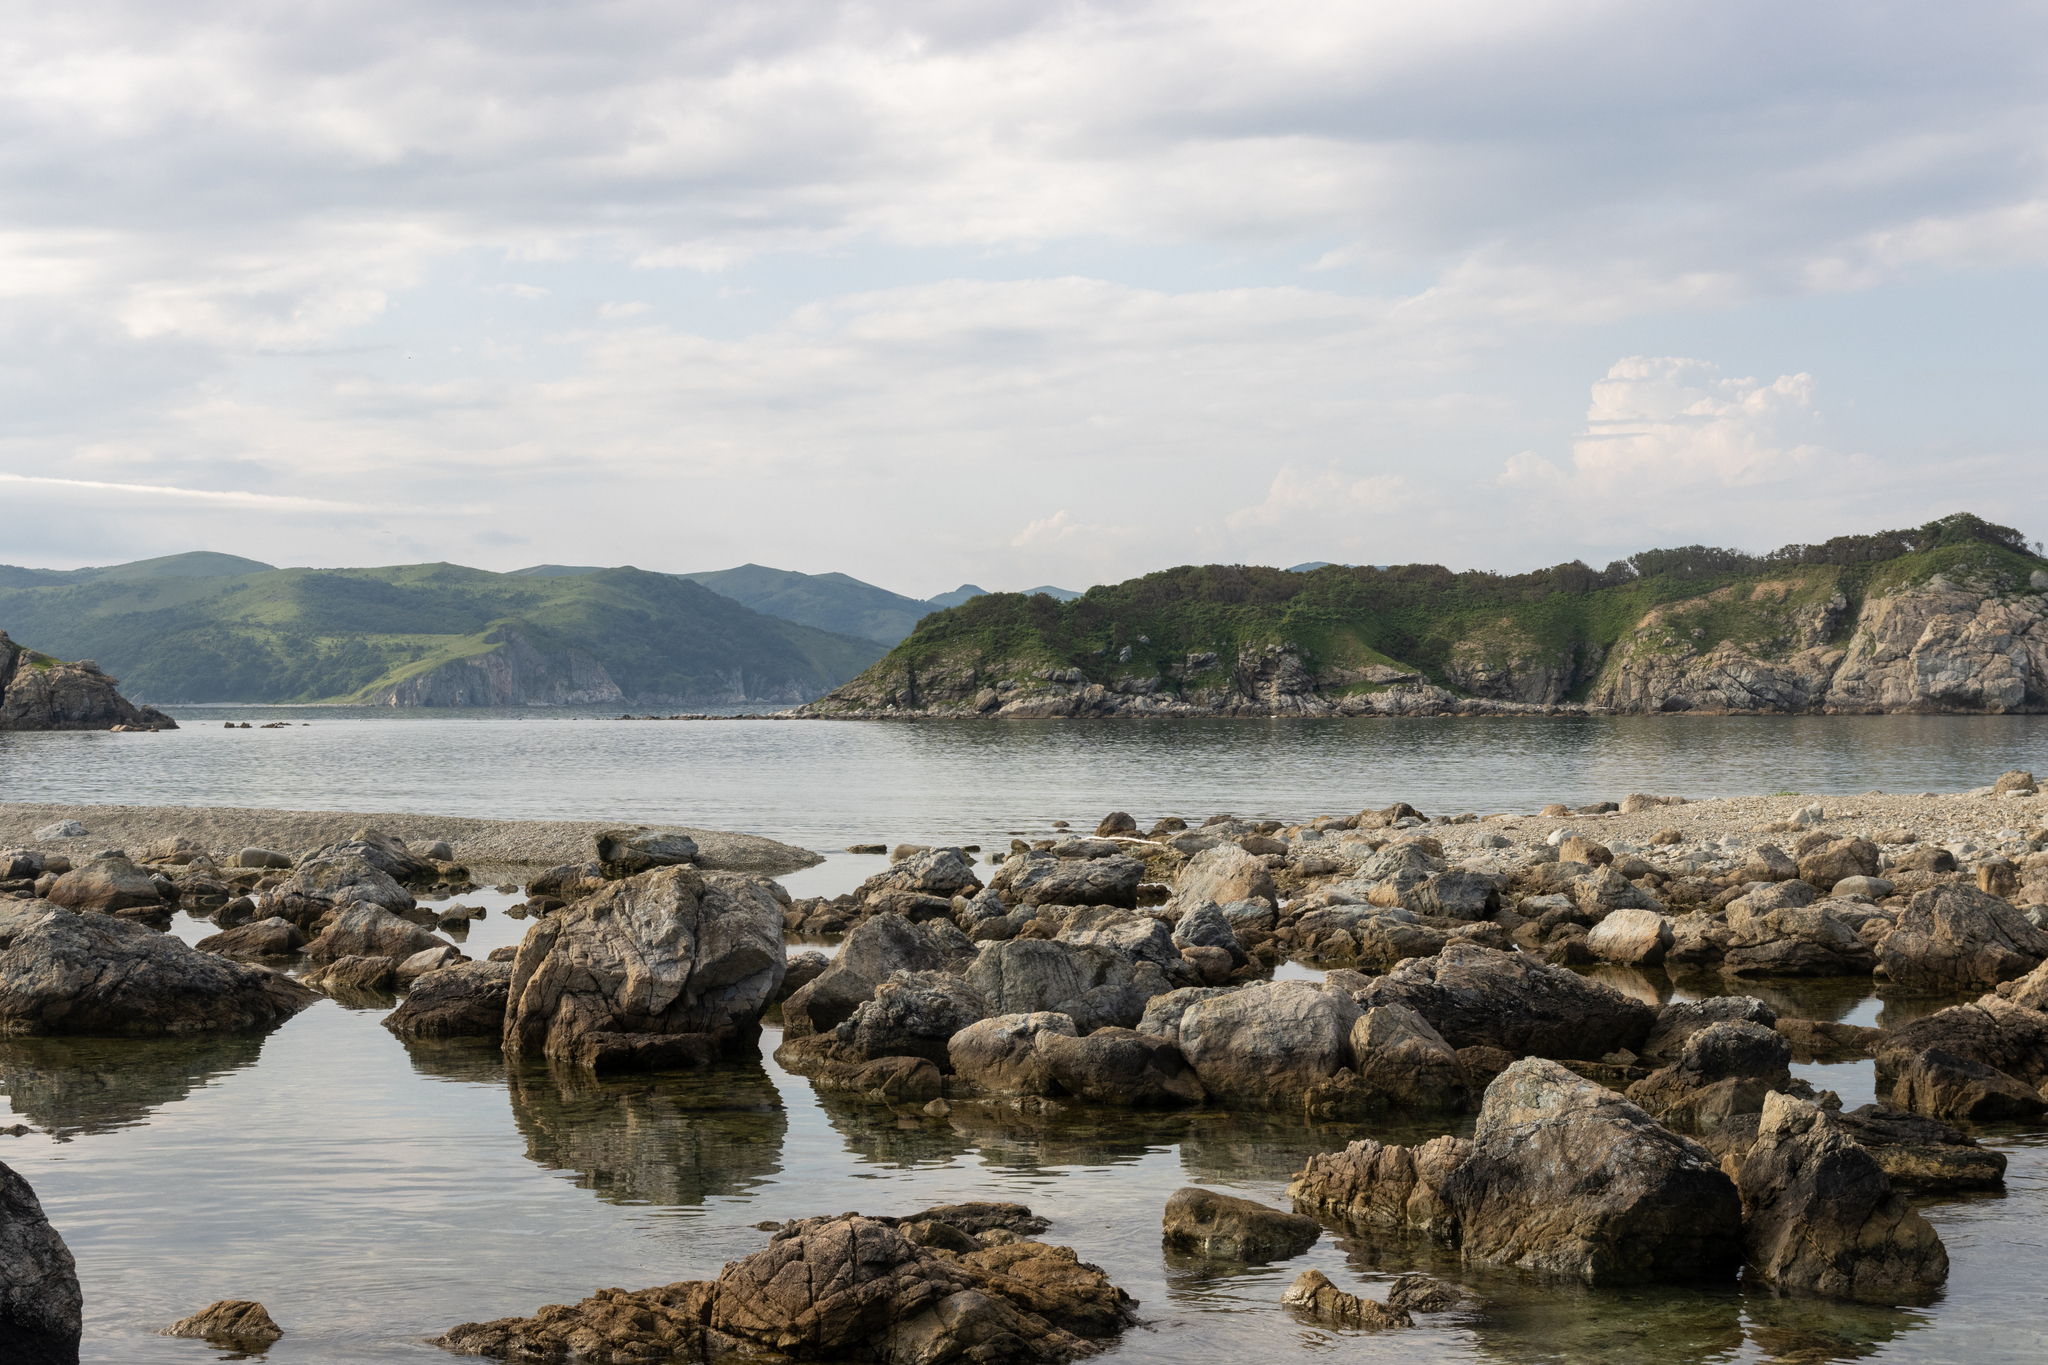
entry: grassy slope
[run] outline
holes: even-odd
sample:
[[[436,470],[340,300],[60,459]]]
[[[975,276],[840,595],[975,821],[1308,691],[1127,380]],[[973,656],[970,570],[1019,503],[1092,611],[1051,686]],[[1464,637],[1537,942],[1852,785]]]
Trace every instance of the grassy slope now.
[[[311,700],[355,696],[448,661],[488,650],[484,637],[496,624],[515,623],[542,649],[580,648],[597,659],[629,695],[689,696],[736,669],[765,680],[800,678],[822,687],[847,678],[876,657],[880,646],[760,615],[699,585],[664,575],[622,568],[575,578],[516,577],[443,564],[338,571],[288,569],[212,578],[114,578],[34,588],[0,589],[0,617],[11,633],[63,658],[94,657],[134,694],[166,700]]]
[[[733,569],[680,575],[758,611],[824,630],[864,637],[890,646],[903,639],[932,608],[924,603],[839,573],[813,575],[748,564]]]
[[[971,667],[981,679],[1023,678],[1043,668],[1078,669],[1091,682],[1159,673],[1173,689],[1221,683],[1240,650],[1295,643],[1311,668],[1328,671],[1388,662],[1447,683],[1446,665],[1459,650],[1550,657],[1623,643],[1653,609],[1664,608],[1667,625],[1705,648],[1729,639],[1764,657],[1789,650],[1786,613],[1842,592],[1849,600],[1848,622],[1867,593],[1891,591],[1944,572],[1953,578],[2004,576],[2022,585],[2044,560],[1984,541],[1964,541],[1873,564],[1799,565],[1700,577],[1668,573],[1604,586],[1595,571],[1577,564],[1511,577],[1477,573],[1455,574],[1436,566],[1328,567],[1306,573],[1238,566],[1186,566],[1095,589],[1070,604],[1018,594],[992,594],[927,618],[907,639],[845,691],[873,696],[900,687],[907,677],[959,676]],[[1208,651],[1220,656],[1214,668],[1186,673],[1187,656]],[[1124,645],[1133,648],[1129,663],[1117,661]]]

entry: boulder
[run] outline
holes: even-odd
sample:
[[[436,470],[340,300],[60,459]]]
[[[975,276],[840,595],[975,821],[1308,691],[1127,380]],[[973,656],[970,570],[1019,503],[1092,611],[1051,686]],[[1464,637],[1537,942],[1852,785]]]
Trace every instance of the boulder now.
[[[502,1037],[514,964],[504,961],[464,962],[438,970],[416,980],[400,1005],[383,1019],[383,1025],[401,1037]]]
[[[761,881],[731,874],[702,874],[687,866],[656,869],[618,882],[539,921],[528,930],[514,963],[503,1037],[508,1054],[538,1054],[590,1064],[606,1054],[618,1055],[621,1037],[659,1041],[692,1036],[721,1051],[742,1049],[757,1037],[759,1017],[781,983],[785,966],[780,903]]]
[[[2008,1162],[2005,1153],[1986,1147],[1959,1130],[1933,1118],[1870,1104],[1834,1116],[1843,1129],[1877,1160],[1896,1190],[1933,1193],[2002,1188]]]
[[[1405,905],[1407,895],[1431,878],[1447,871],[1447,865],[1439,853],[1412,841],[1392,844],[1373,854],[1360,865],[1357,879],[1374,883],[1373,903],[1385,906]]]
[[[1350,1045],[1353,1067],[1361,1088],[1381,1106],[1404,1110],[1445,1110],[1461,1108],[1471,1096],[1471,1082],[1457,1054],[1422,1015],[1400,1004],[1386,1004],[1365,1011],[1351,1028]]]
[[[1033,906],[1060,905],[1106,905],[1133,909],[1137,902],[1137,888],[1143,876],[1144,864],[1136,858],[1119,855],[1109,857],[1085,859],[1055,859],[1043,873],[1020,887],[1018,897],[1022,904]]]
[[[1958,867],[1955,856],[1948,848],[1934,844],[1921,844],[1895,857],[1889,870],[1895,873],[1916,872],[1931,874],[1954,873]]]
[[[163,1329],[161,1334],[166,1336],[203,1339],[243,1350],[260,1351],[283,1337],[284,1333],[258,1301],[223,1300],[215,1302],[199,1312],[178,1321]]]
[[[88,831],[82,823],[74,819],[64,819],[33,829],[31,837],[37,842],[46,842],[62,839],[87,837]]]
[[[1079,908],[1070,913],[1056,937],[1056,942],[1101,945],[1132,961],[1149,961],[1172,973],[1181,956],[1171,928],[1161,920],[1130,910],[1106,906]]]
[[[1218,905],[1255,899],[1277,902],[1278,896],[1272,877],[1261,860],[1233,844],[1220,844],[1195,855],[1176,875],[1174,880],[1175,900],[1182,905],[1213,903]]]
[[[1053,1011],[1002,1015],[981,1020],[957,1032],[948,1042],[949,1069],[981,1092],[998,1095],[1049,1095],[1059,1089],[1045,1056],[1036,1045],[1040,1035],[1070,1038],[1077,1037],[1072,1019]]]
[[[1388,1294],[1388,1307],[1411,1312],[1433,1313],[1447,1311],[1458,1306],[1463,1300],[1463,1296],[1455,1287],[1438,1282],[1422,1274],[1412,1272],[1400,1276],[1390,1288]]]
[[[1659,1010],[1655,1024],[1637,1052],[1646,1063],[1675,1063],[1682,1057],[1686,1041],[1697,1032],[1718,1022],[1743,1022],[1772,1027],[1777,1023],[1776,1013],[1762,1000],[1746,996],[1720,996],[1694,1001],[1675,1001]]]
[[[1834,1021],[1779,1019],[1773,1027],[1792,1044],[1795,1061],[1800,1063],[1853,1061],[1871,1056],[1886,1035],[1884,1030],[1847,1024]]]
[[[1171,932],[1171,944],[1180,949],[1197,946],[1219,948],[1227,954],[1233,967],[1244,965],[1248,960],[1231,924],[1220,908],[1213,903],[1203,902],[1185,910]]]
[[[785,1071],[808,1078],[818,1090],[855,1094],[871,1100],[897,1104],[920,1104],[939,1098],[945,1083],[937,1065],[928,1059],[903,1055],[868,1058],[833,1033],[785,1039],[772,1056]],[[712,1054],[707,1050],[702,1055],[708,1059]]]
[[[409,986],[421,977],[470,960],[460,950],[450,945],[426,948],[397,962],[394,968],[394,977],[400,986]]]
[[[359,992],[385,991],[395,985],[395,960],[387,956],[364,955],[343,955],[311,968],[302,974],[301,980],[326,991]]]
[[[243,924],[229,930],[200,939],[195,946],[199,951],[216,953],[233,957],[281,957],[295,953],[308,942],[303,932],[288,920],[274,916],[266,919]]]
[[[685,865],[696,862],[699,851],[697,843],[686,835],[640,827],[599,832],[593,838],[595,857],[607,878],[624,878],[659,867]]]
[[[1250,1262],[1292,1259],[1319,1241],[1323,1229],[1314,1219],[1201,1187],[1182,1187],[1169,1197],[1163,1213],[1163,1240],[1168,1249],[1217,1259]]]
[[[947,1047],[952,1036],[987,1017],[987,1004],[965,979],[942,971],[898,971],[877,986],[872,997],[858,1006],[852,1016],[836,1027],[837,1036],[867,1061],[887,1056],[915,1056],[930,1060],[943,1071],[952,1069]]]
[[[1829,892],[1842,879],[1855,876],[1876,877],[1881,869],[1879,848],[1868,840],[1856,838],[1834,840],[1802,856],[1798,864],[1800,879],[1824,893]]]
[[[2048,1014],[2048,960],[2044,962],[2026,975],[1998,984],[1994,993],[1999,997],[2017,1005]]]
[[[1068,1095],[1094,1103],[1133,1108],[1198,1105],[1206,1098],[1203,1086],[1175,1041],[1118,1027],[1105,1027],[1080,1037],[1054,1029],[1038,1030],[1033,1042],[1046,1076]]]
[[[1459,1215],[1443,1198],[1443,1187],[1450,1174],[1469,1157],[1473,1145],[1469,1140],[1445,1135],[1412,1148],[1367,1139],[1353,1140],[1344,1151],[1313,1154],[1285,1191],[1296,1208],[1330,1220],[1371,1242],[1385,1234],[1415,1232],[1455,1245]]]
[[[2048,1102],[2038,1090],[1990,1066],[1934,1047],[1920,1052],[1900,1067],[1890,1098],[1892,1107],[1940,1119],[1958,1119],[1975,1122],[2030,1118],[2048,1111]]]
[[[1281,1305],[1299,1313],[1346,1327],[1369,1330],[1413,1326],[1413,1319],[1405,1308],[1349,1294],[1337,1288],[1321,1271],[1310,1269],[1302,1272],[1282,1294]]]
[[[1666,907],[1655,896],[1630,882],[1624,874],[1612,866],[1600,866],[1575,880],[1568,889],[1580,908],[1595,916],[1624,909],[1641,909],[1661,913]]]
[[[1893,881],[1879,877],[1858,875],[1843,878],[1835,883],[1830,895],[1837,898],[1864,897],[1873,900],[1882,900],[1893,895],[1897,888]]]
[[[1493,874],[1464,869],[1453,869],[1428,876],[1410,888],[1401,902],[1406,908],[1420,914],[1456,920],[1476,920],[1485,918],[1500,910],[1500,892],[1503,879]]]
[[[1147,1002],[1136,1031],[1178,1041],[1181,1021],[1187,1010],[1199,1002],[1229,993],[1239,987],[1220,986],[1216,987],[1183,987],[1152,997]]]
[[[1726,908],[1727,933],[1720,970],[1727,975],[1847,976],[1868,975],[1876,964],[1876,954],[1835,908],[1846,903],[1786,904],[1784,894],[1786,888],[1807,886],[1803,881],[1791,881],[1733,900]]]
[[[433,863],[410,852],[402,840],[365,827],[353,833],[347,841],[310,852],[302,857],[299,864],[301,868],[323,862],[360,863],[381,872],[400,883],[431,882],[438,878],[438,870]]]
[[[1897,927],[1880,942],[1876,953],[1892,982],[1939,989],[1984,988],[2024,976],[2048,958],[2048,934],[2037,928],[2009,903],[1966,884],[1947,884],[1918,892],[1898,918]]]
[[[1457,1212],[1461,1256],[1465,1261],[1578,1277],[1594,1283],[1710,1278],[1732,1270],[1742,1254],[1742,1206],[1734,1187],[1706,1148],[1670,1133],[1624,1097],[1575,1075],[1553,1061],[1529,1057],[1508,1068],[1488,1087],[1468,1156],[1444,1179],[1441,1198]]]
[[[1741,870],[1747,880],[1757,882],[1782,882],[1799,878],[1799,866],[1793,858],[1775,845],[1764,844],[1751,851]]]
[[[1633,966],[1660,966],[1674,941],[1670,920],[1649,910],[1629,908],[1613,911],[1592,928],[1587,937],[1587,946],[1594,955],[1606,961]]]
[[[2034,794],[2039,790],[2033,774],[2029,771],[2017,770],[2009,770],[1994,781],[1993,788],[1994,794]]]
[[[1454,1049],[1490,1045],[1516,1054],[1594,1060],[1613,1052],[1639,1048],[1656,1019],[1656,1009],[1604,985],[1519,953],[1452,943],[1434,957],[1407,961],[1356,993],[1365,1009],[1392,1002],[1414,1008]]]
[[[354,902],[372,903],[393,912],[415,909],[416,901],[391,874],[359,852],[368,845],[359,845],[356,852],[325,850],[302,860],[281,884],[262,898],[264,903],[289,905],[294,902],[309,902],[323,907]]]
[[[2035,1088],[2048,1082],[2048,1015],[1993,992],[1970,1004],[1948,1007],[1882,1035],[1875,1049],[1880,1075],[1898,1074],[1919,1053],[1931,1047],[2001,1071]]]
[[[116,855],[99,857],[58,877],[45,899],[73,910],[87,910],[110,914],[125,910],[167,908],[165,895],[155,880],[124,857]]]
[[[1737,1179],[1742,1201],[1744,1258],[1751,1271],[1778,1288],[1890,1303],[1926,1295],[1946,1282],[1949,1258],[1935,1230],[1891,1186],[1881,1166],[1829,1113],[1787,1094],[1772,1094],[1765,1104],[1756,1141],[1739,1167]]]
[[[1147,999],[1168,984],[1156,964],[1135,963],[1101,944],[1074,944],[1035,939],[1021,939],[985,944],[966,972],[968,981],[987,1003],[989,1015],[1051,1011],[1069,1015],[1081,1035],[1106,1026],[1132,1027],[1141,1021]]]
[[[839,947],[829,967],[814,980],[787,996],[783,1006],[786,1037],[801,1037],[816,1032],[829,1032],[851,1016],[859,1004],[872,997],[876,986],[898,970],[947,970],[973,958],[974,948],[953,924],[936,921],[915,924],[898,915],[877,915],[856,925]]]
[[[776,994],[777,1003],[784,1001],[797,990],[822,975],[831,966],[831,959],[818,950],[809,950],[790,956],[787,960],[784,980]]]
[[[43,901],[0,901],[0,1032],[117,1035],[239,1030],[280,1022],[318,998],[285,975],[194,949],[174,937],[98,912],[72,912]]]
[[[387,957],[395,964],[424,950],[453,947],[447,941],[373,903],[359,902],[344,907],[329,926],[304,949],[309,964],[329,963],[345,956]]]
[[[1138,829],[1135,819],[1126,812],[1112,811],[1098,824],[1095,833],[1098,838],[1107,838],[1117,834],[1135,835]]]
[[[1707,1128],[1737,1114],[1761,1111],[1766,1095],[1790,1086],[1791,1042],[1766,1025],[1744,1021],[1714,1023],[1692,1034],[1684,1043],[1680,1060],[1629,1086],[1626,1097],[1663,1122],[1689,1128]]]
[[[1311,1088],[1350,1064],[1350,1034],[1362,1011],[1347,993],[1303,982],[1258,983],[1196,1003],[1182,1014],[1177,1035],[1180,1047],[1213,1101],[1228,1106],[1266,1107],[1275,1103],[1297,1103]]]
[[[0,1355],[13,1365],[77,1365],[82,1327],[82,1296],[74,1259],[58,1232],[50,1225],[30,1184],[13,1169],[0,1162]]]
[[[948,847],[936,849],[922,849],[894,862],[889,869],[868,879],[861,888],[865,898],[872,898],[881,892],[895,892],[948,899],[956,895],[972,895],[982,887],[962,849]]]
[[[229,860],[229,866],[246,869],[290,869],[293,865],[293,859],[287,854],[274,850],[252,846],[243,848]]]

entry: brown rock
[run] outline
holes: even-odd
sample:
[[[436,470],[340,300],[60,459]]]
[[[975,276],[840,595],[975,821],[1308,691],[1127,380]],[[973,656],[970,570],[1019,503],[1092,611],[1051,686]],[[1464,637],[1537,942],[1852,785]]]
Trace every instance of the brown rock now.
[[[262,1349],[282,1338],[284,1334],[259,1302],[222,1300],[163,1329],[160,1334],[175,1337],[200,1338],[248,1349]]]
[[[2048,958],[2048,937],[2006,901],[1970,886],[1950,884],[1918,892],[1898,919],[1897,927],[1878,944],[1877,955],[1893,982],[1935,988],[1988,987],[2026,975]]]
[[[1932,1047],[1918,1054],[1901,1068],[1889,1101],[1894,1107],[1940,1119],[1960,1119],[1977,1122],[2032,1117],[2048,1111],[2048,1102],[2037,1090],[1993,1068]]]
[[[1877,877],[1881,868],[1877,846],[1864,839],[1837,839],[1801,858],[1798,865],[1799,877],[1823,893],[1830,891],[1838,881],[1851,876]]]
[[[1304,1314],[1354,1328],[1375,1329],[1413,1326],[1412,1318],[1405,1308],[1383,1305],[1376,1301],[1342,1292],[1318,1270],[1310,1269],[1301,1273],[1283,1294],[1281,1301],[1284,1306]]]
[[[1289,1259],[1307,1250],[1320,1238],[1322,1229],[1314,1218],[1278,1210],[1255,1202],[1197,1187],[1183,1187],[1168,1198],[1163,1217],[1163,1238],[1169,1248],[1219,1259],[1252,1262]]]

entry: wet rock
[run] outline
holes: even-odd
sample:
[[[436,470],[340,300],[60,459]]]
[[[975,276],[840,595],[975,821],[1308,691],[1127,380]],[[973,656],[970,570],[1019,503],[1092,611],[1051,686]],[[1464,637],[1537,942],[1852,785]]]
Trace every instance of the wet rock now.
[[[640,827],[599,832],[593,839],[595,858],[608,878],[625,878],[659,867],[685,865],[695,863],[699,852],[698,845],[686,835]]]
[[[1418,1273],[1409,1273],[1399,1277],[1390,1288],[1388,1294],[1388,1307],[1410,1312],[1433,1313],[1448,1311],[1458,1306],[1463,1300],[1463,1296],[1455,1287],[1444,1284]]]
[[[1990,1066],[1934,1047],[1922,1051],[1901,1066],[1889,1100],[1894,1107],[1931,1117],[1979,1122],[2032,1117],[2048,1111],[2048,1102],[2039,1091]]]
[[[1743,1253],[1748,1266],[1768,1283],[1784,1288],[1884,1302],[1917,1297],[1940,1287],[1948,1277],[1948,1254],[1933,1229],[1891,1185],[1880,1165],[1829,1115],[1813,1105],[1786,1094],[1772,1094],[1764,1109],[1757,1137],[1737,1173],[1743,1212]]]
[[[637,1292],[606,1288],[573,1305],[547,1305],[528,1318],[510,1318],[461,1324],[431,1342],[452,1353],[506,1360],[555,1362],[576,1359],[603,1365],[676,1360],[704,1360],[715,1349],[722,1353],[736,1343],[710,1334],[703,1323],[715,1287],[709,1282],[683,1282]]]
[[[1764,1001],[1748,996],[1725,996],[1693,1001],[1675,1001],[1660,1010],[1655,1024],[1637,1052],[1645,1062],[1676,1063],[1682,1055],[1685,1043],[1692,1035],[1715,1023],[1744,1022],[1770,1027],[1777,1022],[1777,1015]]]
[[[82,1296],[73,1258],[59,1233],[50,1225],[31,1186],[19,1173],[0,1162],[0,1354],[12,1365],[76,1365],[82,1328]]]
[[[928,1059],[943,1071],[952,1069],[948,1053],[949,1040],[956,1034],[987,1017],[988,1005],[966,980],[942,971],[899,971],[877,985],[875,993],[835,1030],[841,1042],[849,1042],[860,1056],[869,1060],[890,1056],[913,1056]]]
[[[1665,1123],[1690,1128],[1706,1128],[1739,1113],[1760,1112],[1767,1095],[1790,1085],[1791,1044],[1767,1025],[1745,1022],[1716,1022],[1692,1034],[1686,1041],[1679,1061],[1628,1087],[1627,1098]]]
[[[1578,1277],[1594,1283],[1704,1278],[1728,1272],[1741,1257],[1741,1205],[1734,1187],[1705,1148],[1671,1133],[1621,1096],[1544,1059],[1528,1058],[1509,1068],[1488,1087],[1469,1154],[1443,1181],[1442,1199],[1457,1211],[1461,1256],[1467,1261]]]
[[[1079,1038],[1055,1029],[1039,1030],[1034,1039],[1035,1050],[1048,1078],[1067,1094],[1092,1103],[1137,1108],[1197,1105],[1203,1102],[1206,1091],[1175,1041],[1122,1028],[1106,1027]]]
[[[307,960],[312,964],[330,963],[348,955],[390,958],[394,964],[424,950],[452,947],[447,941],[373,903],[359,902],[345,907],[327,928],[305,948]]]
[[[1524,954],[1453,943],[1435,957],[1405,962],[1356,993],[1362,1007],[1401,1003],[1417,1011],[1452,1047],[1493,1046],[1518,1054],[1594,1060],[1613,1052],[1639,1048],[1656,1019],[1656,1009],[1565,969],[1533,961]]]
[[[828,968],[810,983],[788,995],[783,1006],[786,1036],[795,1037],[830,1031],[850,1017],[861,1003],[871,998],[877,985],[898,970],[928,971],[961,967],[973,957],[973,947],[953,924],[937,922],[916,924],[896,915],[878,915],[857,925],[840,946]]]
[[[1223,1105],[1261,1107],[1275,1103],[1297,1103],[1311,1088],[1350,1064],[1350,1033],[1362,1012],[1348,994],[1302,982],[1259,983],[1196,1003],[1184,1012],[1178,1028],[1178,1044],[1212,1099]]]
[[[384,1026],[402,1037],[501,1037],[513,968],[510,960],[458,963],[417,979],[401,1004],[383,1019]]]
[[[1073,944],[1031,939],[986,944],[967,970],[967,979],[987,1003],[990,1015],[1049,1011],[1067,1014],[1083,1036],[1102,1026],[1132,1027],[1140,1022],[1147,999],[1168,984],[1156,964],[1132,962],[1115,951],[1098,944]]]
[[[1040,1034],[1076,1038],[1074,1022],[1064,1014],[1049,1012],[1007,1014],[982,1020],[957,1032],[947,1044],[951,1070],[982,1092],[998,1095],[1049,1095],[1058,1089],[1045,1055],[1036,1046]]]
[[[1163,1240],[1170,1249],[1218,1259],[1251,1262],[1292,1259],[1319,1241],[1322,1229],[1315,1219],[1200,1187],[1183,1187],[1168,1198],[1163,1215]]]
[[[685,1035],[717,1039],[722,1047],[741,1048],[756,1036],[759,1017],[783,979],[785,967],[780,903],[760,881],[731,874],[700,874],[689,867],[668,867],[630,877],[541,920],[528,930],[514,964],[504,1035],[506,1051],[576,1060],[588,1053],[581,1041],[589,1034],[640,1036],[652,1041]]]
[[[1926,1193],[2002,1188],[2008,1161],[2004,1153],[1985,1147],[1959,1130],[1933,1118],[1870,1104],[1835,1115],[1842,1128],[1871,1154],[1883,1168],[1894,1189]]]
[[[239,1348],[259,1351],[282,1338],[284,1333],[258,1301],[222,1300],[161,1330],[164,1336],[198,1338]]]
[[[154,1034],[246,1029],[288,1018],[318,998],[282,974],[196,950],[171,936],[97,912],[75,912],[32,900],[0,902],[0,1031],[100,1035]]]
[[[1367,1329],[1406,1327],[1414,1325],[1408,1310],[1347,1293],[1339,1289],[1320,1271],[1311,1269],[1301,1273],[1282,1294],[1282,1305],[1301,1313],[1348,1327]]]
[[[1256,899],[1277,902],[1278,896],[1272,877],[1262,861],[1233,844],[1220,844],[1195,855],[1174,877],[1175,900],[1182,905],[1213,903],[1219,905]]]
[[[1663,916],[1647,910],[1630,908],[1614,911],[1592,928],[1587,937],[1587,948],[1596,956],[1606,961],[1633,966],[1660,966],[1674,939],[1670,922]]]
[[[166,898],[154,879],[123,856],[99,858],[59,876],[45,898],[52,903],[74,910],[89,910],[112,914],[125,910],[164,908]]]
[[[1983,988],[2024,976],[2048,958],[2048,934],[2037,928],[2008,902],[1967,885],[1949,884],[1916,893],[1891,933],[1880,942],[1877,955],[1891,980],[1902,985],[1950,989],[1974,987]]]
[[[263,920],[251,922],[199,940],[195,946],[199,951],[216,953],[233,957],[275,957],[292,955],[307,943],[306,936],[297,926],[282,918],[274,916]]]
[[[1291,1181],[1286,1194],[1297,1209],[1331,1219],[1370,1240],[1382,1234],[1416,1232],[1455,1245],[1459,1213],[1444,1199],[1443,1188],[1451,1173],[1471,1155],[1471,1141],[1446,1135],[1411,1148],[1368,1139],[1354,1140],[1344,1151],[1315,1154]]]

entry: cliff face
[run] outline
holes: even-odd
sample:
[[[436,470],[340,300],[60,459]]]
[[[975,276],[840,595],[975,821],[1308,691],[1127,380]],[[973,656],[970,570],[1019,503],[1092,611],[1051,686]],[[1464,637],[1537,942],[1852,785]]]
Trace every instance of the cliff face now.
[[[0,731],[105,730],[117,726],[164,730],[179,728],[173,719],[152,707],[137,707],[117,693],[117,680],[104,674],[92,660],[67,663],[16,645],[4,632],[0,632]]]
[[[406,678],[374,695],[373,704],[389,706],[469,707],[538,704],[614,704],[626,698],[599,662],[575,648],[548,653],[535,647],[518,631],[501,626],[484,637],[495,648]]]

